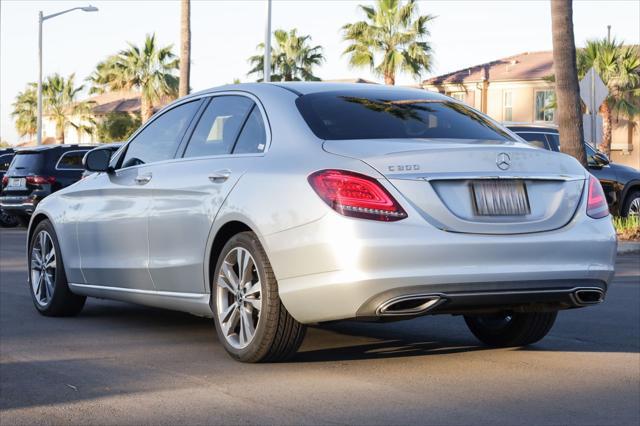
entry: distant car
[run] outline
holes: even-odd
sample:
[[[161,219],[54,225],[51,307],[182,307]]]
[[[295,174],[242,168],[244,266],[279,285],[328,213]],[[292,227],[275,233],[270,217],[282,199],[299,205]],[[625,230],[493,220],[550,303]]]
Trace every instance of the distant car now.
[[[11,162],[16,152],[11,148],[6,148],[4,149],[0,149],[0,181],[8,169]],[[17,226],[19,222],[16,217],[6,212],[0,208],[0,227],[13,227]]]
[[[610,211],[613,215],[622,216],[640,216],[640,171],[634,168],[610,162],[608,158],[590,145],[585,142],[589,171],[599,179],[605,192]],[[530,143],[538,147],[556,152],[560,152],[559,133],[556,127],[541,125],[507,125],[509,129]]]
[[[113,155],[124,143],[125,142],[115,142],[111,143],[107,143],[99,145],[98,146],[93,149],[95,150],[105,150],[109,152],[109,156]],[[95,173],[95,172],[84,170],[82,174],[82,178],[84,178]]]
[[[2,179],[2,191],[0,197],[0,208],[10,214],[15,216],[22,222],[27,222],[38,203],[47,196],[78,181],[81,177],[84,170],[82,160],[85,154],[95,146],[91,145],[49,145],[47,146],[31,147],[16,150],[14,157]]]

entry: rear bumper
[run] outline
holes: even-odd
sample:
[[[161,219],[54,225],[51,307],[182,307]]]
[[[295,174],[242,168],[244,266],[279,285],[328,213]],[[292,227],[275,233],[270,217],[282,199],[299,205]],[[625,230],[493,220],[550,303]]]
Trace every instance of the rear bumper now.
[[[30,196],[4,196],[0,197],[0,208],[12,214],[31,215],[35,209],[37,205],[41,198],[28,195]]]
[[[438,230],[416,217],[393,223],[387,223],[345,218],[331,212],[311,224],[263,237],[279,286],[280,296],[288,311],[299,321],[306,323],[372,316],[379,304],[392,297],[416,294],[443,294],[456,299],[440,305],[430,313],[447,313],[472,310],[492,300],[498,300],[496,293],[518,293],[518,300],[503,299],[490,308],[549,302],[559,309],[579,306],[571,302],[571,294],[577,287],[599,288],[604,293],[614,273],[617,242],[610,218],[594,220],[580,213],[566,226],[558,230],[531,234],[499,235],[462,234]],[[482,296],[479,298],[469,297],[461,304],[463,294]],[[562,294],[556,301],[546,296]]]

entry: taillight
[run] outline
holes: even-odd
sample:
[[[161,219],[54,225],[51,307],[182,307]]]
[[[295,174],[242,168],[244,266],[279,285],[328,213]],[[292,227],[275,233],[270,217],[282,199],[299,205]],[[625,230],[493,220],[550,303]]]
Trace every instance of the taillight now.
[[[322,170],[311,174],[308,178],[309,183],[322,200],[339,213],[346,216],[383,221],[396,221],[407,217],[407,214],[386,189],[376,179],[357,173],[340,170]]]
[[[9,180],[8,176],[4,175],[6,176],[3,176],[2,181],[2,185],[3,187],[7,185],[8,183],[8,178]]]
[[[588,196],[587,205],[587,215],[592,218],[596,219],[605,217],[609,215],[609,210],[605,195],[599,180],[590,175],[589,180]]]
[[[53,184],[56,182],[56,178],[53,176],[27,176],[25,181],[29,184],[36,185],[49,184]]]

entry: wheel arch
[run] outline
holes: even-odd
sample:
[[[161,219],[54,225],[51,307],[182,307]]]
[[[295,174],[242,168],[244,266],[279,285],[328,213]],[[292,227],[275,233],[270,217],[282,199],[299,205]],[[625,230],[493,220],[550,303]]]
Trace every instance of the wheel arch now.
[[[55,229],[53,222],[50,217],[46,214],[42,212],[38,212],[33,215],[30,221],[27,234],[27,242],[26,240],[27,247],[27,251],[28,251],[34,231],[38,224],[45,220],[49,220],[49,221]]]
[[[620,215],[622,215],[623,210],[626,205],[628,196],[635,191],[640,191],[640,180],[632,180],[627,183],[624,188],[621,196],[620,209]]]
[[[253,229],[242,220],[236,219],[231,219],[219,227],[215,232],[208,246],[207,254],[205,260],[205,282],[206,290],[211,292],[212,281],[211,278],[214,274],[214,270],[218,259],[225,244],[235,235],[242,232],[252,232],[258,235]]]

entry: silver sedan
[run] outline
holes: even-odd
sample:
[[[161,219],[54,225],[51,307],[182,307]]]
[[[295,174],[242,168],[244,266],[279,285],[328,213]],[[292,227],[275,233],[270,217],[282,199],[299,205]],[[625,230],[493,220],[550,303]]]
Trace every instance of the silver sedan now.
[[[88,296],[115,299],[182,311],[213,318],[219,339],[232,357],[247,362],[284,360],[295,354],[303,338],[306,324],[347,319],[378,321],[405,319],[428,314],[462,314],[474,335],[490,346],[519,346],[534,343],[548,334],[559,310],[582,307],[602,302],[614,272],[616,238],[600,183],[572,157],[535,148],[483,114],[451,98],[427,91],[363,84],[265,83],[227,86],[189,95],[162,109],[113,154],[107,149],[92,150],[85,158],[85,169],[96,173],[44,199],[32,216],[28,241],[29,282],[36,309],[46,316],[77,315]]]

